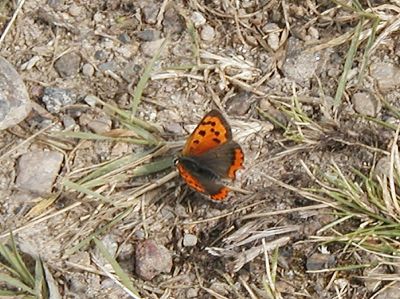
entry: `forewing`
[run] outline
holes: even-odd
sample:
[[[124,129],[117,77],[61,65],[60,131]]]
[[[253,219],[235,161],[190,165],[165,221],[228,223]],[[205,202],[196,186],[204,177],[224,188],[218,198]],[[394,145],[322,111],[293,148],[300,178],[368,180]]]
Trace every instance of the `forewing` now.
[[[206,114],[191,135],[189,137],[186,143],[182,152],[183,156],[197,156],[202,154],[212,149],[222,145],[232,140],[232,134],[231,129],[229,125],[221,113],[217,110],[213,110]]]

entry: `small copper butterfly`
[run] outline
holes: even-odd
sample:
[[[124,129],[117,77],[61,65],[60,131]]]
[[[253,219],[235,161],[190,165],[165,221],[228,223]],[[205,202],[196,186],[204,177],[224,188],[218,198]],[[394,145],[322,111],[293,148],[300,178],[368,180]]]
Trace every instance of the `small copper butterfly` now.
[[[244,154],[239,144],[232,140],[232,133],[231,128],[219,110],[212,110],[204,116],[197,127],[189,137],[183,149],[181,154],[176,160],[176,165],[180,175],[191,188],[199,192],[207,195],[212,199],[218,201],[224,200],[228,196],[229,188],[220,181],[226,179],[234,180],[237,169],[242,168],[244,160]]]

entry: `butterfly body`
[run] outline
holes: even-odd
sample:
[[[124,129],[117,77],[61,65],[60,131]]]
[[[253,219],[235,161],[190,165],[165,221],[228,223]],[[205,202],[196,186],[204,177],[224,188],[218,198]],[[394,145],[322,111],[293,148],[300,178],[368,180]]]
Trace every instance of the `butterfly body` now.
[[[220,112],[216,110],[212,110],[205,116],[190,136],[181,154],[177,159],[176,165],[181,176],[190,187],[199,192],[208,195],[215,200],[224,200],[228,194],[229,190],[223,183],[224,180],[229,179],[234,180],[236,171],[242,167],[244,158],[244,154],[239,144],[232,140],[232,134],[230,126]]]

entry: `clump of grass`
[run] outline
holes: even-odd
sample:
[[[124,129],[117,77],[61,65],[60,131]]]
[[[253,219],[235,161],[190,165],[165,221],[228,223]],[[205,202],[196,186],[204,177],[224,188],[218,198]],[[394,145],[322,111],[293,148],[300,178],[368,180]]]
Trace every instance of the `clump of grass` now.
[[[0,282],[2,284],[0,291],[0,296],[9,296],[15,298],[21,296],[25,298],[61,298],[54,280],[46,266],[40,258],[33,258],[35,263],[35,267],[29,267],[22,258],[17,247],[12,233],[10,233],[10,244],[0,244],[0,265],[1,269],[0,278]]]

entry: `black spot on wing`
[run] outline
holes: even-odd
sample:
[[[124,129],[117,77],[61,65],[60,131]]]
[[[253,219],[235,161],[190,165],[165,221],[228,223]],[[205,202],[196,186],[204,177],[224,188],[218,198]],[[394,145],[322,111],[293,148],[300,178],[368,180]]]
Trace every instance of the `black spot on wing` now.
[[[214,138],[212,139],[215,143],[220,144],[221,142],[221,140],[217,138]]]
[[[197,133],[203,137],[206,135],[206,131],[202,130],[201,130]]]

